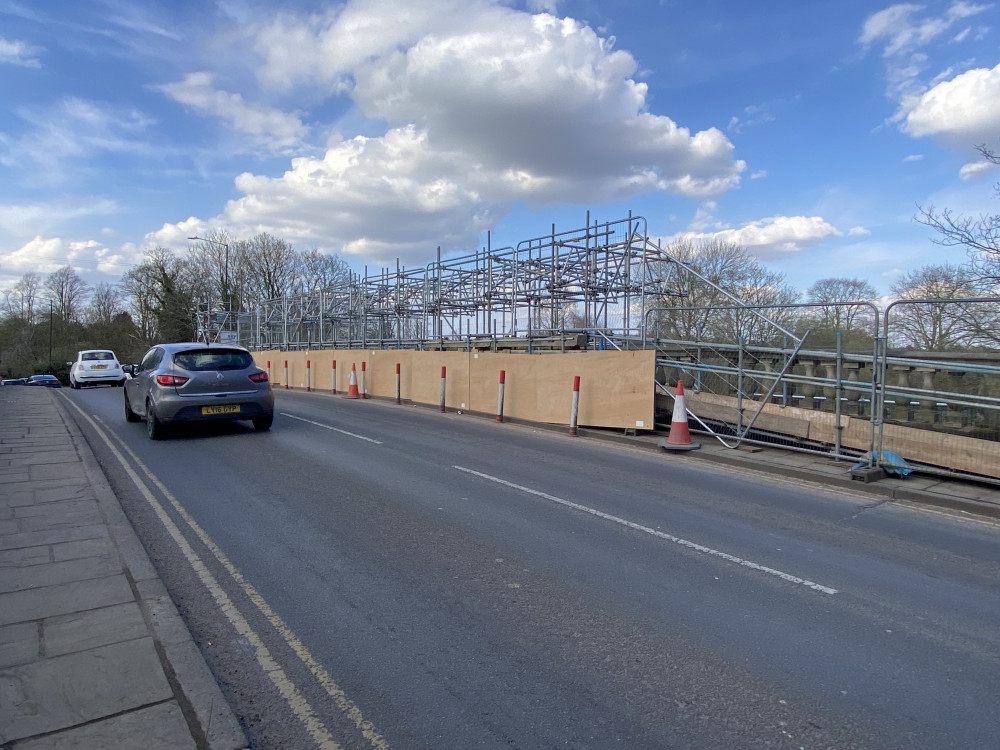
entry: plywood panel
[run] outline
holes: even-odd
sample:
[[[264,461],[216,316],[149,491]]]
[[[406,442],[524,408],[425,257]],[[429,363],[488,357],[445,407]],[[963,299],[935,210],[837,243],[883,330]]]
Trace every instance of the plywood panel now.
[[[623,352],[614,351],[551,353],[544,354],[399,350],[359,350],[355,349],[300,352],[254,352],[255,359],[262,368],[270,361],[273,387],[285,388],[284,361],[288,362],[288,386],[305,389],[307,361],[311,363],[310,380],[313,390],[330,390],[332,378],[331,361],[337,360],[337,391],[346,391],[351,367],[355,367],[359,380],[364,363],[368,394],[374,397],[395,398],[395,366],[399,362],[401,399],[432,405],[440,404],[441,368],[446,367],[446,408],[496,414],[500,370],[506,371],[504,410],[505,417],[546,423],[569,424],[574,376],[581,376],[578,425],[653,430],[655,357],[653,351]]]

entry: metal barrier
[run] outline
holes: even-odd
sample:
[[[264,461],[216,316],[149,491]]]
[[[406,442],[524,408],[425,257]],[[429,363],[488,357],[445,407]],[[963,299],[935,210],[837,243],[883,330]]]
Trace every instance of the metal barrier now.
[[[891,304],[883,313],[869,303],[758,306],[752,310],[763,313],[804,313],[795,325],[802,335],[793,338],[784,326],[758,327],[750,344],[743,336],[734,341],[721,340],[726,330],[734,330],[731,320],[718,320],[748,314],[745,307],[735,306],[658,308],[648,312],[647,330],[654,334],[665,328],[674,331],[677,317],[701,320],[698,331],[711,330],[715,335],[680,339],[653,338],[657,348],[657,379],[660,392],[670,394],[665,387],[682,375],[696,394],[704,392],[732,398],[733,419],[695,420],[731,448],[744,442],[778,444],[786,448],[897,469],[890,451],[883,450],[886,424],[993,442],[1000,442],[1000,348],[988,348],[989,336],[1000,336],[1000,329],[971,330],[976,338],[955,338],[949,351],[931,352],[886,346],[909,343],[902,335],[930,307],[967,315],[970,305],[998,306],[1000,297],[952,300],[906,300]],[[759,429],[755,424],[766,404],[827,413],[834,418],[834,440],[830,443],[816,443]],[[836,307],[850,308],[852,327],[847,331],[836,331],[833,347],[817,348],[808,325],[818,321],[809,308],[822,308],[827,312]],[[866,423],[866,450],[845,449],[840,440],[845,418]],[[1000,483],[994,478],[925,461],[917,467],[923,472]],[[752,414],[745,420],[745,401],[753,404]],[[845,338],[854,345],[848,350]],[[900,316],[903,304],[909,308]]]

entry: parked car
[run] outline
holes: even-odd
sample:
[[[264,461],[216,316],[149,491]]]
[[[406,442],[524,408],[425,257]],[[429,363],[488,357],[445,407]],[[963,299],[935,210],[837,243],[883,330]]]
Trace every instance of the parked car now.
[[[126,379],[124,371],[114,352],[110,350],[84,350],[79,352],[75,361],[70,364],[69,380],[71,388],[76,389],[89,385],[98,385],[102,384],[122,386]]]
[[[163,438],[169,426],[184,422],[228,420],[251,420],[257,430],[269,430],[273,421],[274,398],[267,372],[256,365],[249,351],[239,346],[198,343],[157,344],[147,352],[124,386],[124,408],[126,420],[130,422],[145,420],[148,436],[154,440]]]
[[[37,374],[29,377],[23,384],[27,386],[35,386],[57,388],[61,388],[62,384],[56,376],[48,374]]]
[[[10,385],[21,385],[25,383],[26,378],[15,378],[11,379],[3,379],[0,383],[5,386]]]

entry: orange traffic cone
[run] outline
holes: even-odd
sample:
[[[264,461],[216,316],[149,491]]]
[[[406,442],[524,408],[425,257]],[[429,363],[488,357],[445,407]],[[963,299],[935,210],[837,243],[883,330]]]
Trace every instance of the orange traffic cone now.
[[[352,362],[352,369],[350,374],[348,391],[345,397],[356,399],[360,398],[356,371],[356,367]]]
[[[661,439],[658,444],[660,448],[673,451],[693,450],[701,447],[699,443],[693,443],[690,436],[687,414],[684,399],[683,382],[678,380],[671,423],[667,439]]]

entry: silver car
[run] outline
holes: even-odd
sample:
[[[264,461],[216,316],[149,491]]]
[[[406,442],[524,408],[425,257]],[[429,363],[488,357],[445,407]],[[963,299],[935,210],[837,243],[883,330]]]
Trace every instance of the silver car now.
[[[126,420],[130,422],[145,420],[149,437],[155,441],[164,437],[168,426],[182,422],[226,420],[251,420],[256,430],[267,430],[272,426],[274,400],[267,372],[256,365],[249,351],[238,346],[200,343],[171,343],[156,345],[147,352],[124,386],[124,407]]]

